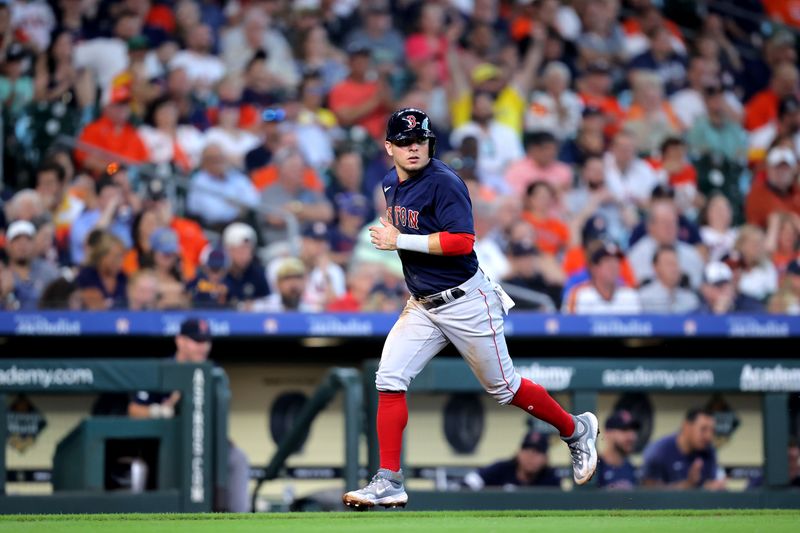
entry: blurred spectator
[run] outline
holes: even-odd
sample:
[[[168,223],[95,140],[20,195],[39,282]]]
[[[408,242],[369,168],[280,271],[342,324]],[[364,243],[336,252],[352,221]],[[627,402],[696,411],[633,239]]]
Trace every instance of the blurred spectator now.
[[[510,246],[510,268],[504,284],[510,291],[514,292],[517,303],[518,309],[558,309],[561,298],[561,290],[564,281],[564,277],[553,258],[541,254],[539,250],[531,243],[525,240],[514,242]],[[514,288],[521,288],[539,294],[528,294],[513,291]],[[550,300],[547,306],[543,305],[543,297]]]
[[[146,148],[150,162],[157,165],[168,164],[183,173],[188,173],[197,166],[200,161],[200,155],[205,142],[203,136],[199,130],[190,124],[179,124],[179,112],[177,104],[167,95],[158,98],[151,102],[145,115],[144,124],[138,128],[138,133]]]
[[[548,435],[535,431],[531,431],[524,436],[519,450],[513,458],[497,462],[470,473],[465,477],[464,482],[468,487],[474,490],[480,490],[486,487],[528,486],[551,487],[560,487],[561,482],[555,472],[548,464]]]
[[[477,175],[481,183],[501,193],[515,192],[515,189],[523,189],[525,185],[506,182],[505,175],[510,169],[512,164],[525,156],[519,137],[514,130],[494,119],[494,111],[495,99],[490,93],[482,92],[475,92],[472,101],[472,117],[470,121],[454,129],[450,137],[450,144],[456,147],[460,146],[466,137],[475,137],[478,141],[479,151],[477,161]],[[551,164],[557,155],[553,152],[550,160]]]
[[[300,75],[315,75],[319,77],[322,89],[326,95],[337,84],[347,78],[348,70],[345,64],[345,56],[330,43],[326,29],[320,25],[316,25],[305,33],[301,41],[301,49],[297,57],[298,61],[297,66]],[[362,46],[365,44],[356,42],[353,46]]]
[[[674,247],[677,253],[681,271],[687,276],[691,287],[699,287],[702,278],[703,262],[702,257],[694,247],[678,239],[679,233],[679,224],[677,211],[673,203],[667,200],[654,202],[649,213],[647,223],[647,236],[642,238],[630,249],[628,254],[639,284],[643,284],[654,278],[653,258],[657,249],[662,246]]]
[[[707,91],[721,90],[723,107],[728,118],[737,122],[741,119],[743,107],[740,101],[734,93],[728,90],[722,91],[719,80],[719,66],[717,61],[707,59],[701,56],[695,56],[690,59],[687,76],[688,86],[672,94],[670,102],[672,108],[685,130],[691,129],[699,118],[707,116],[707,109],[705,100]]]
[[[673,190],[676,206],[681,214],[691,220],[696,220],[698,208],[702,206],[704,199],[698,193],[696,170],[687,157],[687,146],[680,137],[669,137],[662,144],[660,148],[661,159],[659,182],[668,184]]]
[[[257,191],[246,176],[230,166],[222,149],[218,146],[212,144],[203,149],[201,166],[199,170],[192,178],[186,202],[187,213],[198,219],[203,226],[219,228],[242,217],[249,210],[257,208],[259,201]]]
[[[81,296],[78,290],[77,284],[73,281],[69,281],[63,277],[59,277],[46,286],[43,291],[39,303],[38,308],[42,310],[61,310],[80,311],[82,308]],[[3,264],[0,260],[0,299],[3,297]],[[0,309],[2,309],[2,299],[0,301]]]
[[[69,186],[65,170],[62,166],[53,160],[49,160],[42,163],[36,170],[36,190],[42,201],[44,208],[49,212],[55,226],[57,248],[68,254],[68,239],[71,226],[85,208],[83,202],[68,191]]]
[[[366,191],[364,187],[364,177],[363,160],[359,151],[352,147],[346,147],[339,150],[328,174],[328,185],[326,189],[326,196],[330,201],[335,203],[338,195],[343,194],[363,194],[370,191]]]
[[[21,41],[30,43],[33,47],[39,51],[45,50],[49,46],[51,33],[56,26],[57,22],[51,7],[45,0],[28,0],[24,1],[16,0],[11,3],[11,23],[16,35]]]
[[[335,201],[338,221],[334,227],[330,229],[330,255],[332,260],[341,266],[345,266],[349,261],[357,242],[359,233],[367,221],[368,209],[367,198],[360,194],[348,193],[341,193],[336,196]]]
[[[192,84],[185,68],[170,68],[167,74],[166,83],[166,94],[177,104],[179,112],[179,124],[189,124],[202,131],[206,130],[211,125],[207,114],[205,102],[199,99],[193,90]],[[185,0],[190,2],[193,0]]]
[[[611,75],[611,67],[609,63],[604,61],[591,61],[584,69],[582,74],[576,83],[579,95],[585,107],[599,110],[606,121],[605,134],[611,135],[616,133],[621,122],[625,116],[625,112],[616,97],[612,92],[613,82]]]
[[[212,28],[205,24],[199,24],[188,29],[185,43],[187,48],[176,53],[170,62],[170,69],[180,68],[185,70],[191,83],[198,92],[203,94],[210,90],[212,86],[221,80],[225,74],[225,66],[221,59],[211,53],[213,42]]]
[[[312,312],[319,310],[303,301],[303,296],[307,289],[306,268],[301,260],[290,257],[282,259],[277,269],[276,278],[277,291],[266,297],[252,303],[252,310],[259,312],[282,312],[289,311]]]
[[[159,289],[159,280],[152,270],[144,269],[135,273],[129,278],[127,286],[127,294],[128,310],[135,311],[150,311],[160,309],[159,304],[162,294]]]
[[[708,313],[719,315],[738,312],[753,313],[763,312],[763,305],[751,298],[738,294],[736,281],[732,269],[724,262],[711,262],[705,266],[703,284],[700,290],[703,300],[697,312]]]
[[[100,229],[92,230],[87,240],[88,249],[86,266],[82,267],[78,273],[76,283],[79,289],[83,308],[89,310],[95,310],[118,309],[127,307],[127,278],[122,271],[122,265],[125,248],[123,241],[113,234]]]
[[[686,142],[693,157],[710,156],[724,158],[731,161],[744,161],[747,154],[747,134],[736,119],[732,117],[729,110],[728,95],[717,82],[703,85],[702,92],[704,113],[699,115],[694,118],[686,135]],[[673,106],[677,113],[686,109],[686,103],[678,99],[679,93]]]
[[[204,136],[206,144],[219,146],[223,151],[230,165],[237,168],[243,168],[246,154],[259,145],[259,140],[257,136],[241,128],[240,123],[242,104],[240,99],[241,88],[231,89],[231,96],[235,95],[234,99],[225,99],[221,96],[217,109],[217,124],[206,131]],[[238,82],[226,77],[219,85],[238,85]]]
[[[270,292],[264,268],[254,254],[257,241],[256,233],[253,228],[244,223],[236,222],[225,228],[222,238],[225,254],[229,260],[225,281],[227,288],[227,297],[230,304],[244,310],[248,310],[248,306],[255,300],[267,296]]]
[[[624,205],[642,206],[649,200],[652,190],[658,183],[658,177],[650,165],[636,155],[636,140],[631,132],[620,132],[614,137],[611,148],[604,156],[605,177],[607,186],[616,199]]]
[[[402,64],[406,50],[402,35],[393,27],[393,21],[388,0],[378,0],[362,5],[363,25],[349,33],[345,41],[347,46],[353,43],[364,44],[372,50],[373,59],[378,63]]]
[[[777,66],[772,74],[769,87],[758,93],[750,99],[745,107],[744,126],[749,131],[755,130],[778,118],[779,104],[782,98],[792,95],[797,96],[799,76],[797,67],[790,63],[782,63]]]
[[[632,59],[628,65],[629,71],[651,71],[659,77],[664,83],[664,89],[667,96],[671,96],[685,85],[687,77],[685,56],[674,49],[671,32],[662,24],[652,29],[649,34],[649,49]]]
[[[287,219],[292,216],[302,225],[317,222],[329,223],[333,218],[334,213],[331,205],[321,192],[308,188],[305,178],[306,164],[299,152],[292,150],[288,150],[278,153],[274,162],[277,172],[277,182],[264,188],[261,194],[261,207],[264,213],[265,226],[262,234],[268,244],[284,240],[289,236],[288,232]]]
[[[692,291],[681,286],[682,275],[677,253],[674,246],[661,246],[656,251],[652,259],[655,278],[638,290],[643,312],[658,314],[685,314],[696,310],[700,304],[698,296]]]
[[[294,90],[285,92],[283,99],[283,108],[285,112],[285,121],[281,126],[285,140],[285,144],[295,146],[300,151],[311,170],[318,169],[323,173],[334,160],[333,136],[326,128],[314,121],[304,123],[300,120],[303,109],[299,93]]]
[[[567,226],[552,214],[558,211],[556,192],[552,186],[546,181],[539,181],[531,184],[527,188],[523,218],[535,229],[535,245],[544,253],[560,257],[570,243],[570,234]]]
[[[186,289],[193,307],[207,309],[228,307],[228,287],[225,282],[229,261],[224,249],[212,247],[210,244],[204,251],[196,277],[189,282]]]
[[[795,259],[787,265],[785,276],[777,293],[770,299],[769,306],[769,312],[773,313],[793,315],[800,315],[800,259]]]
[[[641,306],[638,295],[634,290],[624,286],[619,286],[620,272],[620,261],[624,256],[620,249],[612,243],[598,241],[589,248],[588,258],[590,279],[573,287],[569,293],[563,304],[563,312],[571,314],[636,314],[641,312]]]
[[[162,227],[159,221],[158,215],[153,208],[143,210],[134,217],[131,226],[131,235],[132,245],[126,254],[123,263],[123,271],[128,277],[141,268],[153,268],[153,252],[151,246],[151,237],[156,230]]]
[[[500,281],[505,279],[512,273],[511,264],[501,246],[498,234],[500,202],[473,201],[473,212],[475,235],[476,239],[473,248],[483,271],[491,280]]]
[[[261,125],[258,134],[261,139],[262,144],[252,149],[245,155],[244,162],[246,171],[251,174],[253,181],[257,183],[258,181],[256,172],[270,165],[274,153],[278,151],[281,146],[282,140],[282,124],[286,118],[286,112],[281,108],[267,108],[261,114]]]
[[[388,80],[383,76],[374,79],[370,74],[370,62],[371,50],[361,43],[353,43],[347,50],[349,58],[349,74],[347,78],[333,86],[328,96],[329,106],[340,124],[345,127],[360,126],[377,142],[382,142],[385,136],[386,121],[389,114],[393,109],[393,102]]]
[[[580,56],[585,62],[602,61],[612,64],[621,60],[624,54],[624,34],[617,20],[620,4],[610,1],[602,1],[600,2],[591,2],[585,5],[582,20],[583,30],[577,41],[578,48]]]
[[[652,443],[645,449],[642,479],[643,486],[664,486],[675,489],[683,489],[704,488],[710,490],[723,490],[725,486],[724,474],[718,467],[715,450],[713,446],[714,432],[714,417],[712,413],[701,409],[695,408],[688,411],[678,433],[664,437]]]
[[[0,311],[10,310],[14,310],[18,305],[14,296],[14,280],[12,272],[8,267],[8,260],[3,250],[0,250],[4,253],[0,253]]]
[[[604,450],[599,455],[597,475],[598,479],[597,484],[598,488],[611,489],[634,489],[638,484],[638,476],[635,468],[628,459],[634,452],[635,446],[640,425],[630,412],[626,410],[619,410],[614,412],[606,419],[604,439],[606,444]]]
[[[702,241],[708,251],[709,260],[713,262],[720,260],[733,249],[738,235],[738,229],[732,227],[733,215],[730,203],[723,194],[715,193],[708,201],[705,208],[704,214],[701,218],[704,224],[700,229]]]
[[[32,223],[24,220],[19,220],[10,224],[6,232],[6,243],[5,248],[8,260],[8,269],[13,277],[13,285],[12,294],[19,310],[31,310],[36,308],[43,291],[52,281],[59,277],[58,270],[50,263],[40,258],[36,257],[34,245],[36,230]]]
[[[17,43],[13,43],[6,51],[0,66],[0,100],[4,114],[4,119],[12,121],[19,117],[23,110],[34,99],[34,83],[32,77],[25,72],[25,61],[28,55],[23,47]]]
[[[188,299],[184,289],[184,282],[180,265],[179,246],[177,234],[171,229],[167,228],[158,228],[150,235],[150,244],[153,260],[153,271],[158,281],[159,309],[179,309],[188,307]]]
[[[784,211],[800,215],[800,187],[797,182],[797,158],[790,148],[777,147],[770,150],[767,159],[766,180],[754,180],[746,204],[746,212],[747,222],[765,228],[771,213]]]
[[[567,165],[557,160],[558,146],[556,139],[552,133],[542,131],[538,132],[528,133],[524,136],[525,144],[525,156],[512,161],[505,172],[505,183],[510,192],[514,194],[523,194],[533,182],[543,181],[547,183],[559,194],[570,189],[572,185],[572,169]],[[478,161],[478,168],[479,174],[481,160],[479,154]],[[491,186],[491,182],[483,182]],[[500,193],[505,190],[497,189]]]
[[[11,221],[18,220],[25,220],[30,222],[34,222],[40,219],[46,212],[42,199],[36,191],[32,189],[22,189],[15,193],[5,205],[5,215],[6,219]]]
[[[350,269],[347,275],[347,290],[345,294],[335,299],[327,305],[325,310],[329,312],[357,312],[368,311],[372,292],[379,275],[380,267],[373,264],[361,264]]]
[[[682,126],[668,101],[664,99],[663,88],[663,81],[656,72],[638,71],[632,75],[632,84],[633,100],[628,110],[623,126],[624,130],[632,134],[638,153],[653,155],[657,153],[663,141],[672,136],[682,132]]]
[[[387,208],[384,193],[380,186],[376,186],[372,192],[373,209],[376,214],[375,218],[371,221],[365,224],[360,231],[354,252],[351,260],[350,269],[363,263],[380,265],[386,274],[402,280],[404,276],[401,262],[397,254],[390,254],[382,253],[372,245],[368,227],[373,225],[380,224],[379,217],[384,216]]]
[[[531,132],[541,130],[547,131],[562,141],[575,135],[581,122],[581,115],[584,107],[578,95],[570,89],[572,79],[569,69],[565,64],[557,61],[547,64],[542,75],[543,90],[534,93],[525,115],[525,132]]]
[[[308,308],[318,311],[324,310],[328,303],[344,295],[346,291],[345,273],[341,266],[332,261],[330,254],[329,231],[325,223],[317,222],[308,226],[303,233],[300,252],[300,258],[304,263],[309,274],[303,299]]]
[[[77,164],[95,175],[99,174],[111,163],[120,160],[124,163],[130,164],[147,162],[149,157],[147,149],[130,120],[130,114],[131,88],[126,85],[113,86],[108,90],[102,116],[85,127],[78,140],[78,147],[74,156]]]
[[[741,259],[742,271],[738,284],[738,291],[744,295],[763,302],[778,289],[778,273],[774,265],[771,261],[766,247],[764,231],[757,227],[750,225],[745,225],[740,228],[735,247]]]
[[[243,78],[242,104],[252,106],[257,110],[261,110],[275,104],[280,97],[280,90],[276,81],[269,72],[267,66],[267,53],[263,50],[258,50],[253,55],[246,65]]]
[[[587,157],[581,166],[578,185],[566,193],[563,200],[573,242],[577,244],[579,236],[584,225],[591,217],[598,215],[602,218],[606,226],[603,231],[615,242],[626,242],[628,238],[628,230],[625,223],[623,209],[606,184],[605,173],[602,158],[595,156]]]
[[[310,74],[303,77],[300,86],[300,109],[297,120],[299,125],[310,124],[315,124],[325,128],[332,136],[335,132],[338,125],[336,116],[327,108],[325,98],[327,94],[323,85],[322,79],[319,74]]]
[[[84,69],[88,70],[97,82],[98,88],[105,93],[112,89],[112,82],[117,76],[128,68],[129,60],[128,40],[141,34],[142,26],[142,20],[141,16],[131,11],[124,9],[118,13],[113,21],[113,33],[110,37],[98,36],[80,42],[75,45],[73,57],[74,67],[80,71]]]
[[[110,177],[104,177],[96,183],[97,202],[95,208],[84,211],[73,223],[70,232],[70,247],[72,263],[76,265],[84,264],[86,240],[92,230],[101,229],[110,231],[120,242],[125,250],[132,246],[131,229],[132,218],[129,209],[125,209],[122,188]]]
[[[796,154],[800,144],[800,101],[796,95],[790,95],[779,100],[777,119],[751,132],[749,136],[749,160],[754,161],[762,161],[769,149],[781,140],[786,139]]]
[[[766,235],[765,246],[773,264],[781,276],[785,273],[787,265],[800,255],[800,216],[783,212],[778,212],[770,215]]]

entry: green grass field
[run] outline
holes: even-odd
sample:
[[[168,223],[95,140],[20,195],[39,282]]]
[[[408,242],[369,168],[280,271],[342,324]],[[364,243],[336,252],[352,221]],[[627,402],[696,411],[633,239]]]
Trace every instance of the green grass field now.
[[[575,512],[553,511],[455,512],[367,512],[233,515],[48,515],[0,516],[0,531],[20,533],[56,533],[60,532],[101,533],[217,533],[328,532],[332,531],[406,533],[429,532],[495,532],[499,533],[528,532],[542,533],[547,532],[570,533],[574,532],[645,533],[679,532],[726,533],[779,533],[800,531],[800,511],[739,510],[687,511],[585,511]]]

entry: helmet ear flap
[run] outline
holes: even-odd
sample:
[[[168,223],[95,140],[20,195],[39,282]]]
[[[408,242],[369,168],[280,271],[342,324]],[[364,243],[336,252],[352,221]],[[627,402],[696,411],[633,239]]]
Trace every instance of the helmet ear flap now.
[[[428,145],[429,147],[429,157],[432,158],[434,157],[435,153],[436,138],[434,137],[429,137]]]

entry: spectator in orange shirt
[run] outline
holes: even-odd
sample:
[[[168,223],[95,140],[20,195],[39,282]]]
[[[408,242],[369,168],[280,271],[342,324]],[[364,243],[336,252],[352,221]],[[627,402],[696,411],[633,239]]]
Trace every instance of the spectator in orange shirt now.
[[[798,82],[800,78],[797,67],[790,63],[781,63],[774,70],[769,87],[754,95],[745,107],[744,127],[749,131],[757,129],[777,119],[779,103],[785,97],[798,94]]]
[[[369,80],[371,50],[358,43],[354,43],[348,48],[350,72],[349,77],[333,87],[329,95],[329,106],[341,125],[347,127],[358,125],[364,128],[376,142],[382,142],[385,135],[385,124],[393,104],[391,91],[386,80],[382,78],[375,80]]]
[[[128,163],[144,163],[148,161],[148,152],[136,129],[129,123],[131,92],[130,87],[126,85],[111,87],[108,97],[108,101],[103,110],[103,114],[100,118],[86,126],[79,138],[79,146],[88,145],[98,148],[98,151],[76,149],[75,157],[76,163],[95,175],[100,175],[110,163],[121,160]]]
[[[538,249],[547,254],[558,255],[565,250],[570,240],[569,230],[566,224],[551,215],[556,204],[556,194],[554,188],[548,183],[541,180],[530,185],[527,190],[526,207],[522,217],[535,228],[536,239],[535,243]]]
[[[578,92],[585,108],[596,108],[601,110],[606,119],[605,133],[607,137],[611,137],[616,133],[625,114],[617,99],[611,92],[613,81],[611,77],[609,64],[603,61],[596,61],[588,65],[582,75],[577,81]]]
[[[659,181],[662,183],[667,182],[674,191],[676,204],[681,214],[685,215],[692,219],[696,219],[697,211],[703,204],[703,199],[697,188],[697,171],[688,159],[686,145],[680,137],[669,137],[662,144],[661,149],[660,174]]]
[[[753,185],[746,202],[746,218],[748,223],[757,225],[762,228],[766,228],[769,215],[775,212],[787,212],[800,214],[800,187],[797,183],[797,158],[791,149],[784,147],[776,147],[771,150],[767,157],[767,171],[766,182],[756,181]]]

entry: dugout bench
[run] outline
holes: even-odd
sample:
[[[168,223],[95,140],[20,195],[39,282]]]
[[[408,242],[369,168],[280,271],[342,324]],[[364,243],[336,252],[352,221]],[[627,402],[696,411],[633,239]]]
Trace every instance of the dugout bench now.
[[[159,359],[155,360],[0,360],[0,443],[7,440],[6,393],[25,392],[60,394],[148,391],[167,393],[179,390],[181,397],[178,415],[171,419],[151,420],[133,420],[126,417],[88,417],[60,442],[54,459],[53,476],[54,492],[50,495],[7,495],[6,490],[5,448],[0,456],[0,513],[177,512],[211,512],[225,491],[227,479],[227,434],[230,393],[226,374],[210,364],[184,364]],[[107,443],[144,439],[154,446],[158,467],[153,476],[155,489],[138,493],[104,490]]]

